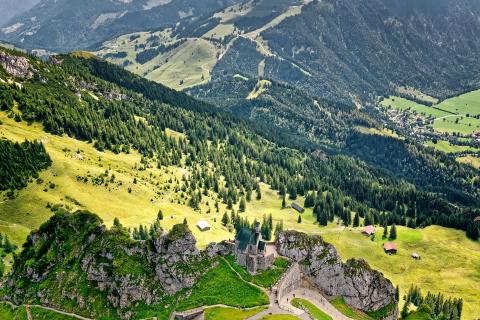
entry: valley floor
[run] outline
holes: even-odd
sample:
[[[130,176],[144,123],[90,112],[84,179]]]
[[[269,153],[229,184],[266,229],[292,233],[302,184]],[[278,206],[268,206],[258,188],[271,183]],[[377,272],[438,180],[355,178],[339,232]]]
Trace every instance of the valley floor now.
[[[69,209],[87,209],[100,215],[108,227],[117,216],[124,226],[132,228],[153,223],[160,208],[164,214],[162,227],[169,229],[186,218],[198,242],[198,247],[203,248],[209,243],[233,238],[235,234],[222,225],[221,220],[226,208],[224,204],[220,204],[220,210],[216,212],[214,196],[203,197],[199,212],[190,208],[174,189],[176,184],[188,172],[186,168],[172,167],[158,169],[155,164],[151,164],[144,170],[140,155],[136,153],[116,155],[110,152],[98,152],[92,145],[66,137],[60,137],[45,133],[39,124],[28,125],[24,122],[15,122],[0,111],[0,137],[15,141],[42,140],[53,162],[53,166],[40,174],[41,180],[31,182],[26,189],[19,191],[13,200],[0,193],[0,233],[5,233],[18,245],[22,244],[30,231],[39,227],[51,214],[50,206],[61,205]],[[480,243],[468,240],[461,231],[433,226],[415,230],[399,227],[397,243],[400,252],[394,256],[388,256],[382,250],[382,230],[377,230],[375,242],[360,234],[360,229],[346,228],[333,223],[326,227],[320,227],[316,224],[311,209],[307,208],[301,223],[297,223],[298,213],[291,208],[281,209],[281,198],[266,185],[262,185],[262,199],[249,202],[244,216],[262,221],[264,214],[273,214],[274,223],[283,221],[286,229],[294,229],[311,234],[320,234],[336,247],[343,259],[355,257],[367,260],[372,267],[379,270],[396,285],[400,286],[402,297],[411,285],[418,285],[423,291],[441,292],[445,295],[464,298],[464,319],[472,319],[480,314]],[[202,219],[211,225],[211,230],[203,232],[194,227]],[[423,258],[418,261],[411,258],[412,252],[417,252]],[[300,197],[296,202],[303,205],[304,199]]]

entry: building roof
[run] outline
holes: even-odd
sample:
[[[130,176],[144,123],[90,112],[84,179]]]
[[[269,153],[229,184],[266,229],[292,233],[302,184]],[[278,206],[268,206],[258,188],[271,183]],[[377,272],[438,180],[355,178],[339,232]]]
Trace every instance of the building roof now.
[[[305,211],[304,208],[303,208],[299,205],[294,202],[291,205],[292,208],[301,213],[303,213]]]
[[[412,252],[412,257],[415,258],[419,258],[420,256],[418,253],[414,252],[413,254]]]
[[[243,228],[238,231],[235,240],[239,241],[238,248],[238,249],[243,251],[247,248],[249,244],[256,244],[255,239],[255,234],[251,229],[247,228]]]
[[[384,244],[384,250],[389,251],[397,251],[397,247],[395,243],[389,242]]]
[[[478,216],[475,218],[474,219],[475,222],[480,222],[480,216]]]
[[[197,227],[201,230],[205,230],[210,228],[210,226],[206,221],[202,220],[197,223]]]
[[[370,235],[376,232],[374,231],[376,230],[374,226],[370,225],[366,226],[363,230],[363,233],[369,234]]]

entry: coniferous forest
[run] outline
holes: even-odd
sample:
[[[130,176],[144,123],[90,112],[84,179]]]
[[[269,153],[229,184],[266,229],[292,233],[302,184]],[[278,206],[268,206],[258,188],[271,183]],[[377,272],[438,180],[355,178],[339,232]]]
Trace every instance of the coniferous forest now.
[[[448,171],[437,166],[431,174],[426,174],[418,184],[411,183],[382,169],[347,155],[331,154],[320,156],[314,151],[293,148],[272,139],[267,140],[253,124],[205,103],[134,75],[120,68],[93,58],[81,58],[64,54],[47,63],[28,57],[35,71],[32,79],[19,88],[13,84],[1,83],[2,109],[17,117],[14,104],[21,110],[21,120],[29,122],[40,121],[47,132],[60,135],[65,134],[80,140],[92,142],[98,150],[110,150],[116,153],[127,153],[134,149],[156,162],[158,166],[176,165],[191,168],[192,174],[188,177],[186,193],[190,195],[189,203],[193,208],[207,189],[218,193],[225,204],[237,204],[257,190],[259,182],[267,183],[282,196],[295,200],[298,195],[309,195],[308,199],[321,225],[339,216],[347,225],[352,223],[351,211],[358,212],[361,217],[368,217],[372,222],[423,227],[434,224],[466,230],[478,211],[474,209],[479,197],[479,187],[471,182],[476,172],[464,165],[449,166]],[[19,174],[14,168],[8,167],[8,187],[23,186],[10,173]],[[425,180],[431,178],[431,186],[443,181],[451,190],[447,193],[443,187],[434,193]],[[166,135],[165,128],[184,133],[184,138],[176,139]],[[403,160],[405,166],[418,167],[417,160],[425,167],[424,160],[408,159]],[[33,161],[31,157],[21,157],[30,162],[45,165],[46,161]],[[42,150],[41,145],[33,144],[29,149]],[[44,159],[45,155],[33,159]]]
[[[22,143],[16,143],[5,140],[0,140],[0,191],[21,189],[25,187],[30,179],[38,177],[38,172],[45,169],[51,165],[51,160],[45,150],[44,146],[39,142],[32,142],[26,141]]]

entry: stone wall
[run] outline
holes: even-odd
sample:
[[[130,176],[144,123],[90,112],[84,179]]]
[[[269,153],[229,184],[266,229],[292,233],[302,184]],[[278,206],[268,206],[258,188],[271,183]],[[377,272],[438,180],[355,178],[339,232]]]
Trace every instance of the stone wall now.
[[[301,271],[298,262],[293,262],[293,263],[282,277],[277,284],[276,288],[277,292],[277,300],[280,301],[284,296],[297,289],[300,288],[301,282]]]

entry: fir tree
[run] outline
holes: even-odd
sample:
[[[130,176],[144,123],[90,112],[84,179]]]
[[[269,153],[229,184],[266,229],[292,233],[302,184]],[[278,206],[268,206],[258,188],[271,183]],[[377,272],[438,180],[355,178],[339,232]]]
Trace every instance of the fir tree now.
[[[162,210],[159,210],[157,215],[157,219],[158,221],[162,221],[164,218]]]
[[[225,226],[229,223],[229,218],[226,212],[225,212],[222,218],[222,225]]]
[[[353,227],[359,227],[359,213],[357,212],[356,211],[353,222]]]
[[[396,225],[394,224],[393,223],[390,229],[390,233],[389,238],[391,240],[395,240],[397,237]]]
[[[302,218],[301,215],[299,215],[297,221],[297,223],[301,223],[302,222]]]
[[[477,241],[479,238],[479,230],[478,223],[473,221],[469,223],[467,227],[466,232],[467,237],[475,241]]]
[[[245,212],[246,208],[246,203],[245,198],[242,197],[240,201],[239,207],[239,211],[241,212]]]

